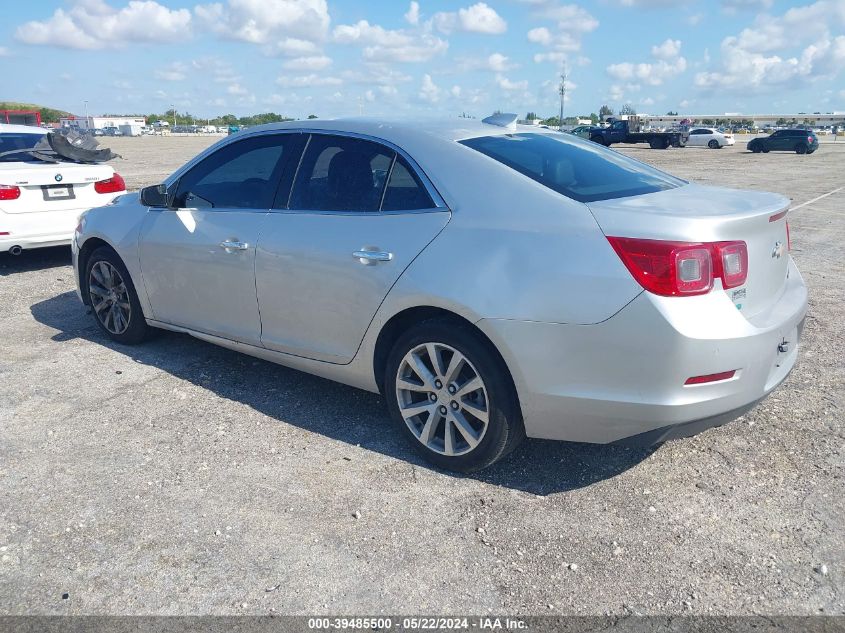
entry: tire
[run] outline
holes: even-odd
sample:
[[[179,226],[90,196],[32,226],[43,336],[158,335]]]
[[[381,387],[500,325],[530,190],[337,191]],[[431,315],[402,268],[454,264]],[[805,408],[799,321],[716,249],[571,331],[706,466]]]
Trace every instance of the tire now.
[[[607,146],[602,136],[598,135],[594,135],[590,137],[590,141],[591,141],[604,146]]]
[[[416,325],[400,335],[389,355],[384,376],[385,396],[391,418],[416,451],[429,462],[442,469],[466,473],[481,470],[509,454],[526,437],[516,393],[507,368],[490,344],[469,326],[442,319],[433,319]],[[460,390],[477,386],[462,395]],[[432,354],[438,359],[435,367]]]
[[[796,154],[806,154],[808,150],[807,144],[803,144],[801,143],[796,145],[794,149]]]
[[[764,153],[769,153],[770,151],[770,149],[768,148],[763,148],[762,151]]]
[[[720,147],[719,143],[717,140],[713,139],[708,142],[708,147],[711,149],[719,149]]]
[[[108,247],[99,247],[91,254],[85,265],[85,289],[95,320],[100,328],[111,340],[124,345],[138,344],[146,338],[149,328],[146,324],[136,290],[127,269],[115,251]]]
[[[649,145],[651,149],[661,149],[663,148],[663,144],[661,140],[662,139],[650,139],[649,141]]]

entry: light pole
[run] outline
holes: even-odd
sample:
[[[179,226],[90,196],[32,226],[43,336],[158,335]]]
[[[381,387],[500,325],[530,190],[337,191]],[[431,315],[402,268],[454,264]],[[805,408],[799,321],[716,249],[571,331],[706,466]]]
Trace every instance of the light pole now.
[[[173,122],[174,128],[176,125],[176,113],[175,104],[171,104],[171,106],[173,113]]]
[[[90,129],[90,123],[88,115],[88,102],[86,99],[84,102],[84,109],[86,124],[86,130]]]

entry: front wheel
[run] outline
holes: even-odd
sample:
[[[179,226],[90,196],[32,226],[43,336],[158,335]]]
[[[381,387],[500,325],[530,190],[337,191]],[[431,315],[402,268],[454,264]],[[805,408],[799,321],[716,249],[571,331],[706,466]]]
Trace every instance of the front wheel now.
[[[524,437],[524,429],[516,395],[506,367],[487,341],[468,326],[443,320],[432,320],[419,324],[401,335],[389,355],[384,382],[386,399],[391,417],[415,449],[426,459],[438,467],[459,472],[473,472],[489,466],[511,452]]]
[[[137,344],[145,339],[148,329],[137,294],[127,269],[118,255],[109,247],[100,247],[93,252],[86,263],[85,272],[86,289],[89,302],[98,325],[113,341],[123,344]]]

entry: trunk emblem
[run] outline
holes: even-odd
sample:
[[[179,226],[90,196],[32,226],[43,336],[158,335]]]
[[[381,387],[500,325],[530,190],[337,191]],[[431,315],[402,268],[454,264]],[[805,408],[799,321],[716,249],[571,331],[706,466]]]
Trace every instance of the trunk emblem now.
[[[61,182],[63,178],[61,174],[56,174],[54,178],[56,182]]]
[[[784,245],[781,241],[776,241],[774,247],[772,251],[771,257],[775,259],[779,259],[784,253]]]

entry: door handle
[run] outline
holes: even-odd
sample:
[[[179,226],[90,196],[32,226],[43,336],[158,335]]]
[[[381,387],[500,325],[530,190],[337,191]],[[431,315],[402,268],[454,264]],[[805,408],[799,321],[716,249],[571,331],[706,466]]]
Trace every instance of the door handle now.
[[[385,262],[393,260],[393,253],[375,250],[360,250],[352,252],[352,256],[358,259],[361,264],[368,265],[374,265],[380,262]]]
[[[234,240],[225,240],[218,245],[223,248],[228,252],[248,250],[250,244]]]

